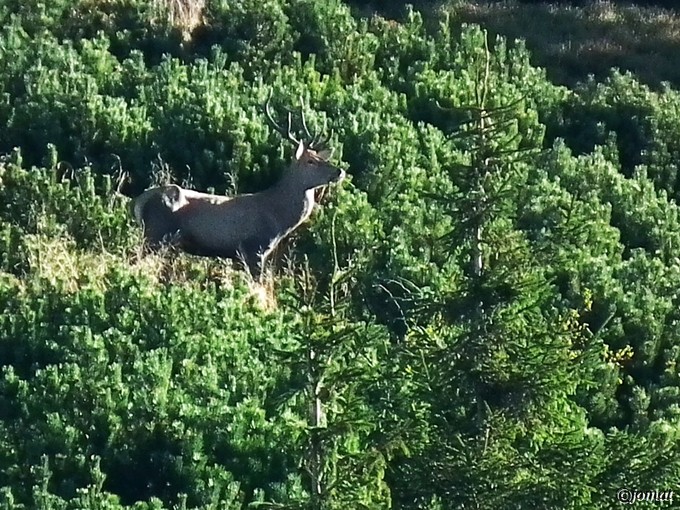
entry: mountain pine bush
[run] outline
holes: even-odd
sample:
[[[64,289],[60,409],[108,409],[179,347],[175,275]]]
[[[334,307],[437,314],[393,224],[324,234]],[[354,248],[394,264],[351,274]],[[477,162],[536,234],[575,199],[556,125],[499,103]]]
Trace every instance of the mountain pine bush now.
[[[128,0],[32,1],[0,5],[0,224],[0,505],[4,508],[212,509],[271,508],[305,509],[618,508],[617,490],[672,490],[680,474],[678,291],[680,284],[680,229],[677,206],[677,90],[651,91],[631,75],[617,73],[570,89],[550,83],[522,43],[490,36],[447,15],[431,26],[411,7],[399,19],[363,18],[341,1],[276,0],[199,3]],[[202,259],[171,251],[147,255],[127,207],[129,198],[155,182],[173,182],[222,194],[252,192],[269,186],[286,170],[295,150],[268,127],[261,106],[270,94],[277,115],[303,107],[311,130],[333,127],[334,161],[348,171],[348,180],[327,192],[308,226],[286,244],[275,268],[258,284],[226,261]]]

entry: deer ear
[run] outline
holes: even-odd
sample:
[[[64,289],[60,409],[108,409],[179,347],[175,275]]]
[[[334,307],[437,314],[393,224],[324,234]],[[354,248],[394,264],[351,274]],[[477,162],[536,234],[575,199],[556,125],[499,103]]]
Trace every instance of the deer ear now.
[[[296,160],[299,160],[305,152],[305,148],[304,141],[301,140],[298,145],[295,155]]]

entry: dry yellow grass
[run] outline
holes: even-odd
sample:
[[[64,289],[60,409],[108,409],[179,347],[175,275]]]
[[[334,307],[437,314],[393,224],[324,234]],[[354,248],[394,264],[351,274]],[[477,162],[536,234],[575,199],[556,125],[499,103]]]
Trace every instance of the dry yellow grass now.
[[[86,287],[104,291],[110,284],[108,278],[113,268],[122,267],[128,273],[147,280],[159,286],[182,285],[204,288],[215,285],[224,289],[238,286],[247,288],[251,304],[265,311],[276,309],[275,286],[276,280],[272,272],[266,272],[258,282],[246,273],[235,268],[230,261],[189,256],[167,248],[157,253],[143,253],[141,233],[137,233],[137,246],[127,253],[109,253],[103,247],[95,252],[76,249],[76,243],[67,235],[27,235],[26,240],[28,265],[30,274],[68,292],[75,293]]]
[[[190,39],[193,30],[203,22],[203,14],[206,4],[206,0],[152,0],[143,6],[150,11],[150,17],[153,22],[159,25],[172,27],[181,32],[185,40]],[[75,4],[74,10],[82,13],[96,11],[105,20],[110,17],[116,17],[128,10],[137,8],[138,0],[78,0]]]
[[[203,19],[203,12],[206,2],[205,0],[153,0],[153,4],[154,12],[159,21],[164,22],[173,27],[181,31],[184,40],[189,40],[194,29],[202,23]]]

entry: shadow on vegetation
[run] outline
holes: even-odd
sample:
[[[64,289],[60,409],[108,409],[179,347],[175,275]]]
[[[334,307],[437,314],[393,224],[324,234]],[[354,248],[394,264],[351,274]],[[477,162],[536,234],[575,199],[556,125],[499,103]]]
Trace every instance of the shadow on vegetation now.
[[[607,1],[589,1],[565,3],[532,2],[476,0],[416,0],[411,2],[416,10],[421,11],[431,27],[436,25],[443,9],[450,11],[460,22],[480,24],[493,35],[499,34],[511,39],[525,39],[534,65],[546,68],[551,81],[570,86],[584,80],[591,74],[597,79],[605,79],[612,67],[632,72],[643,82],[657,89],[664,80],[680,88],[680,13],[659,7],[635,5],[620,5]],[[391,19],[401,19],[406,11],[404,3],[375,0],[371,2],[348,1],[354,8],[355,15],[366,16],[376,13]]]
[[[680,13],[657,7],[643,7],[632,5],[616,5],[610,2],[590,2],[583,6],[548,4],[522,4],[517,2],[453,1],[446,6],[461,22],[476,23],[488,29],[491,34],[502,34],[510,39],[521,38],[526,40],[528,49],[532,52],[534,64],[546,68],[549,78],[554,82],[571,86],[593,74],[598,80],[606,77],[612,67],[633,72],[643,82],[655,88],[666,80],[676,87],[680,86]]]

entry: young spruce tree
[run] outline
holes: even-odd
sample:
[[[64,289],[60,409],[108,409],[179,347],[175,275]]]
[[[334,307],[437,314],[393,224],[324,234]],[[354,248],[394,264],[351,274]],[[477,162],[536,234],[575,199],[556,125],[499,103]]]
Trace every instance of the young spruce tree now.
[[[297,443],[291,447],[299,456],[299,476],[292,480],[282,496],[283,508],[317,510],[343,510],[348,508],[381,509],[390,507],[390,493],[383,477],[387,461],[398,442],[380,431],[381,385],[387,376],[384,361],[389,359],[386,328],[354,319],[352,315],[351,291],[357,276],[352,269],[341,269],[335,257],[334,271],[327,277],[315,277],[307,264],[295,280],[295,287],[291,287],[286,299],[299,316],[298,334],[288,349],[279,351],[279,360],[291,372],[291,390],[280,398],[280,408],[291,427],[297,429]]]
[[[457,191],[428,198],[446,210],[456,227],[441,239],[439,249],[450,254],[442,270],[451,273],[448,286],[412,298],[417,302],[406,344],[419,389],[414,397],[423,402],[428,411],[422,423],[428,439],[415,449],[418,455],[395,464],[395,476],[411,480],[395,491],[395,499],[408,506],[417,501],[418,508],[469,509],[591,508],[592,482],[602,462],[602,436],[589,430],[585,414],[572,398],[580,379],[581,345],[585,340],[575,311],[558,308],[553,288],[543,268],[537,265],[530,243],[516,226],[517,201],[541,142],[524,136],[520,120],[531,120],[535,129],[540,127],[519,93],[492,70],[492,58],[485,35],[480,30],[474,53],[468,104],[440,106],[458,127],[449,134],[449,144],[461,157],[447,169]]]

